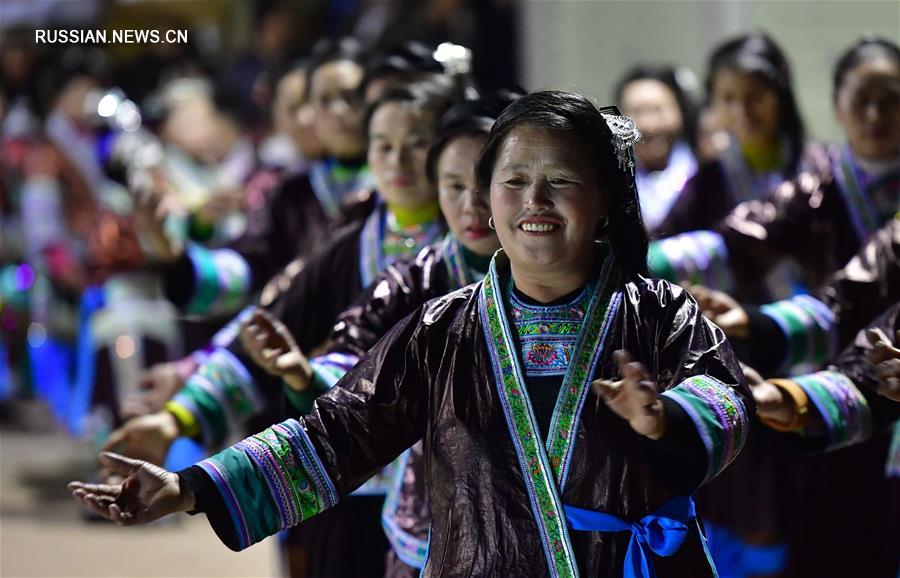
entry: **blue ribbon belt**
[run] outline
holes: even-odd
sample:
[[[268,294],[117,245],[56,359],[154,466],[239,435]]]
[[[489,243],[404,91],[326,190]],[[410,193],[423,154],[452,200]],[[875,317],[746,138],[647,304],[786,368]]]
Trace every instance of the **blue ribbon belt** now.
[[[689,496],[671,498],[654,513],[646,516],[636,523],[630,523],[610,514],[576,507],[564,504],[563,508],[569,525],[573,530],[607,532],[617,532],[628,531],[632,532],[624,563],[624,578],[655,578],[655,573],[650,552],[663,557],[671,556],[679,549],[685,540],[689,531],[687,523],[696,517],[694,502]]]

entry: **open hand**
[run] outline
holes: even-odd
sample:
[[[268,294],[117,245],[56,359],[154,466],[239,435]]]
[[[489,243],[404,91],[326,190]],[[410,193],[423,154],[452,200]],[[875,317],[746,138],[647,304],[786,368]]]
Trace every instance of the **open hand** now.
[[[896,332],[894,344],[882,330],[875,328],[867,331],[867,337],[874,348],[867,353],[867,360],[875,366],[875,373],[878,380],[878,393],[894,401],[900,401],[900,350],[893,345],[900,342],[900,331]]]
[[[189,376],[198,365],[192,357],[187,357],[181,360],[156,364],[142,372],[139,378],[138,387],[138,392],[122,401],[121,412],[123,418],[128,419],[162,410],[166,402],[170,400],[184,385]]]
[[[757,406],[757,414],[760,418],[764,418],[786,424],[792,423],[796,419],[797,407],[793,400],[780,388],[772,383],[765,381],[755,369],[742,363],[740,364]]]
[[[687,287],[688,292],[694,297],[704,314],[719,327],[728,337],[745,338],[749,336],[749,317],[745,309],[730,295],[722,291],[714,290],[698,284]]]
[[[253,314],[241,327],[240,336],[243,347],[255,362],[270,374],[282,378],[293,390],[302,391],[307,389],[312,378],[312,369],[287,327],[280,321],[263,309],[257,309]]]
[[[132,459],[113,453],[105,452],[100,455],[101,464],[113,473],[125,477],[121,484],[88,484],[76,481],[68,484],[74,498],[87,509],[122,526],[128,526],[147,523],[173,513],[194,509],[194,495],[181,482],[176,474],[144,461]]]
[[[102,451],[115,451],[136,459],[144,460],[157,465],[162,465],[172,444],[180,434],[177,421],[173,415],[165,410],[131,419],[112,433],[103,447]]]
[[[617,415],[628,421],[634,431],[639,434],[655,440],[660,438],[665,434],[667,423],[663,404],[660,398],[657,385],[643,364],[634,360],[626,350],[618,350],[613,355],[619,367],[619,373],[622,379],[618,381],[596,380],[592,385],[595,391]]]

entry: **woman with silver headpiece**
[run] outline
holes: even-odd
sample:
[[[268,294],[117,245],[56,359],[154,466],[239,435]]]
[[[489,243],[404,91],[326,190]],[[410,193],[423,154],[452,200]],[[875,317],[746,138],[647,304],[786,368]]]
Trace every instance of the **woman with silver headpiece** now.
[[[317,399],[309,416],[287,420],[177,474],[109,453],[101,460],[127,477],[121,486],[71,485],[74,495],[88,507],[124,525],[143,523],[177,511],[205,511],[218,536],[230,547],[238,550],[330,507],[416,441],[423,439],[432,519],[431,538],[423,575],[536,575],[714,576],[690,493],[727,466],[743,446],[753,406],[744,379],[721,332],[704,319],[687,293],[666,282],[644,278],[647,242],[634,189],[632,147],[638,135],[633,122],[610,109],[604,114],[582,96],[548,90],[523,97],[510,106],[494,124],[475,172],[481,187],[490,191],[492,223],[504,249],[495,255],[485,280],[428,303],[394,327],[332,390]]]

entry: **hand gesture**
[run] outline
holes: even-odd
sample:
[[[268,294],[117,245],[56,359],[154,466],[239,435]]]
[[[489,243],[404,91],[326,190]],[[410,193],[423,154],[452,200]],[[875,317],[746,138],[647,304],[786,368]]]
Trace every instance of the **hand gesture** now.
[[[151,190],[137,197],[137,208],[135,212],[138,232],[149,245],[154,256],[164,261],[173,261],[182,255],[184,251],[184,243],[179,239],[175,239],[166,229],[166,223],[169,218],[185,214],[185,210],[173,195],[159,187],[155,187]]]
[[[282,378],[293,390],[302,391],[307,389],[312,379],[312,370],[308,362],[285,325],[263,309],[257,309],[250,318],[242,325],[240,333],[242,345],[254,361],[270,374]]]
[[[236,211],[242,210],[244,205],[244,194],[242,189],[237,187],[215,191],[205,203],[197,209],[195,215],[202,223],[213,224],[225,218],[230,214]]]
[[[160,412],[133,418],[112,433],[103,447],[103,451],[115,451],[130,457],[142,460],[158,465],[162,465],[172,444],[179,435],[179,427],[177,421],[173,415],[165,410]]]
[[[878,393],[894,401],[900,401],[900,352],[881,329],[875,328],[867,331],[867,337],[874,348],[867,353],[867,360],[875,366],[875,373],[878,379]],[[900,343],[900,330],[895,335],[895,343]]]
[[[190,357],[179,361],[155,364],[140,374],[138,385],[139,392],[125,399],[122,404],[121,409],[122,416],[127,419],[144,415],[162,410],[166,402],[170,400],[184,385],[187,378],[197,365]]]
[[[140,460],[131,459],[114,453],[105,452],[100,455],[101,464],[112,472],[125,478],[121,484],[88,484],[81,482],[72,482],[67,486],[72,492],[73,497],[89,510],[122,526],[128,526],[147,523],[173,513],[194,509],[194,496],[177,475],[162,468]]]
[[[617,415],[628,421],[634,431],[639,434],[655,440],[660,438],[665,434],[667,423],[663,404],[660,398],[657,385],[643,364],[634,360],[626,350],[618,350],[613,355],[619,367],[619,373],[622,379],[618,381],[596,380],[592,385],[595,391]]]
[[[756,403],[758,417],[767,419],[777,422],[787,424],[793,423],[797,416],[797,408],[794,400],[775,384],[765,381],[755,369],[741,362],[741,367]]]
[[[739,302],[725,292],[715,290],[699,285],[691,285],[687,289],[697,302],[703,313],[729,337],[740,338],[745,338],[749,336],[749,317],[746,311]]]

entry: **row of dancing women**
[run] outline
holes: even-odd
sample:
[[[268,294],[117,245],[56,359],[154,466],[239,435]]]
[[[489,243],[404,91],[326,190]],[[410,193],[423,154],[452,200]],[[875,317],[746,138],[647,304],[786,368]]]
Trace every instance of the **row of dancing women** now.
[[[898,450],[888,451],[900,399],[900,327],[897,323],[900,155],[900,48],[889,40],[865,37],[846,49],[834,65],[831,101],[844,141],[827,147],[809,139],[793,92],[789,62],[771,36],[752,32],[719,45],[709,59],[702,110],[681,71],[644,65],[630,72],[616,89],[616,106],[599,107],[583,95],[553,90],[479,93],[471,81],[407,46],[368,63],[352,39],[321,43],[303,66],[283,77],[302,88],[292,116],[298,145],[313,161],[306,170],[281,174],[245,235],[215,248],[172,233],[180,214],[164,188],[153,187],[142,197],[140,241],[160,269],[168,301],[192,316],[236,312],[206,347],[165,368],[178,379],[155,382],[105,444],[100,483],[72,482],[72,493],[88,510],[126,527],[179,512],[203,513],[224,545],[238,551],[278,533],[293,576],[895,576],[898,566]],[[176,472],[160,467],[178,437],[200,441],[210,457]]]

